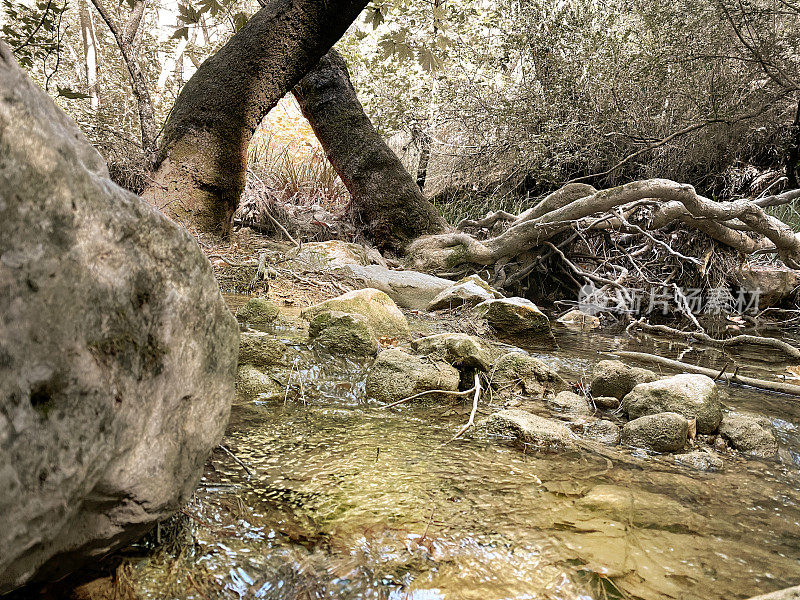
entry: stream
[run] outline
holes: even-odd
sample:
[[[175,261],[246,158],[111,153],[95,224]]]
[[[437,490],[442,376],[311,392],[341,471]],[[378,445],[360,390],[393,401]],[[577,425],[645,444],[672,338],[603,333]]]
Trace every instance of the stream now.
[[[781,444],[779,460],[763,461],[725,452],[722,472],[698,472],[676,465],[672,456],[639,456],[638,461],[615,461],[583,452],[527,453],[505,443],[476,435],[444,445],[467,420],[469,399],[445,405],[405,405],[389,411],[364,396],[367,364],[326,357],[297,375],[303,380],[303,401],[235,403],[224,445],[232,454],[217,449],[190,505],[183,512],[183,524],[174,551],[149,552],[135,561],[130,580],[140,597],[158,599],[264,598],[277,600],[307,598],[412,600],[591,599],[621,598],[703,600],[744,598],[800,583],[800,434],[800,408],[796,398],[721,385],[722,401],[729,408],[755,411],[771,419]],[[730,360],[720,351],[674,342],[645,343],[596,332],[578,333],[561,329],[553,346],[526,348],[572,382],[588,377],[594,364],[616,350],[632,349],[720,369]],[[735,357],[754,377],[775,378],[787,367],[771,349]],[[302,348],[302,341],[291,328],[277,327],[269,330],[287,343]]]

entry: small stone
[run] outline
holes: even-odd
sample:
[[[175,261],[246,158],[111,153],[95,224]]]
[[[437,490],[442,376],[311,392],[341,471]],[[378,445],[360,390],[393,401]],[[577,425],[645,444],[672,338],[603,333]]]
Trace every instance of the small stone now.
[[[241,322],[256,325],[266,325],[275,321],[279,313],[277,306],[267,299],[262,297],[250,298],[247,303],[236,311],[236,319]]]
[[[444,290],[431,301],[427,308],[430,311],[449,309],[464,305],[473,306],[485,301],[497,298],[502,298],[502,294],[492,288],[477,275],[472,275],[459,281],[454,285]]]
[[[482,427],[488,434],[514,439],[528,447],[536,449],[566,449],[575,446],[575,435],[563,424],[555,420],[547,419],[519,409],[507,409],[491,415],[484,423]]]
[[[684,448],[687,440],[688,422],[686,418],[676,413],[666,412],[657,414],[648,415],[629,421],[621,430],[621,443],[629,446],[646,449],[661,453],[675,452]]]
[[[593,412],[588,402],[585,397],[579,395],[569,391],[562,391],[552,398],[546,400],[548,407],[555,411],[571,416],[590,416]]]
[[[417,353],[423,355],[438,355],[450,364],[458,368],[478,369],[488,371],[496,354],[495,349],[478,337],[460,333],[444,333],[417,339],[411,343],[412,349]]]
[[[723,461],[716,453],[701,451],[693,451],[675,455],[675,463],[698,471],[718,471],[723,469]]]
[[[608,410],[614,410],[618,409],[621,404],[621,399],[611,396],[593,396],[592,400],[597,408]]]
[[[682,374],[652,382],[639,384],[623,398],[623,407],[629,418],[634,419],[644,415],[671,412],[681,414],[687,419],[696,419],[696,433],[708,434],[716,431],[722,418],[722,409],[716,384],[711,378],[704,375]]]
[[[283,398],[285,391],[284,387],[279,385],[270,375],[251,365],[242,365],[238,368],[236,382],[236,394],[238,399],[247,401],[256,399],[263,400],[271,400]]]
[[[596,397],[613,397],[621,399],[637,385],[641,383],[656,381],[658,377],[654,372],[644,368],[631,367],[617,360],[604,360],[597,363],[594,368],[591,383],[592,395]]]
[[[548,319],[533,302],[524,298],[515,297],[509,298],[487,300],[475,306],[473,310],[475,315],[485,318],[490,326],[504,333],[516,335],[521,334],[535,334],[550,333],[550,324]]]
[[[772,458],[778,453],[778,445],[770,421],[765,417],[748,413],[728,413],[723,418],[719,428],[721,437],[728,441],[733,448],[750,455],[761,458]]]
[[[588,314],[574,308],[557,319],[557,322],[564,325],[568,328],[583,331],[594,329],[600,326],[600,319],[596,316]]]

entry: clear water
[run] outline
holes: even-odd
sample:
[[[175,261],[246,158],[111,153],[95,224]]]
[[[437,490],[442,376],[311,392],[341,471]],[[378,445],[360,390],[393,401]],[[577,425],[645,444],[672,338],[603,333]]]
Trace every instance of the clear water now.
[[[528,454],[496,440],[465,439],[443,446],[465,422],[468,406],[403,406],[390,411],[366,400],[364,390],[365,365],[325,359],[304,372],[304,401],[236,405],[225,443],[252,473],[223,452],[215,452],[191,506],[191,544],[176,557],[141,560],[132,574],[138,594],[146,598],[207,598],[476,599],[529,599],[624,598],[705,600],[743,598],[800,583],[800,501],[798,472],[800,400],[741,388],[723,388],[724,403],[732,408],[755,410],[771,418],[781,438],[781,461],[758,461],[725,453],[722,473],[700,473],[675,466],[669,457],[630,457],[617,461],[582,453]],[[719,368],[732,357],[682,344],[647,344],[599,334],[561,332],[554,347],[528,348],[574,382],[615,349],[647,351]],[[770,351],[734,357],[752,376],[775,377],[787,366]],[[275,333],[296,344],[289,330]]]

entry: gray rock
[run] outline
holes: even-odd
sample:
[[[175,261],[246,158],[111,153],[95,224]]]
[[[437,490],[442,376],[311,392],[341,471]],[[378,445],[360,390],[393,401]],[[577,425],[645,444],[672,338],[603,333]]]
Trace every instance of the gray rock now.
[[[444,333],[417,339],[411,343],[411,347],[416,353],[424,355],[436,355],[457,368],[479,369],[485,371],[489,370],[497,353],[492,346],[477,337],[461,333]]]
[[[373,332],[365,316],[337,311],[325,311],[316,315],[311,321],[309,327],[309,337],[313,342],[331,353],[342,355],[363,356],[374,356],[380,351],[381,347]]]
[[[591,389],[593,397],[613,397],[621,400],[627,394],[638,384],[652,382],[658,380],[658,375],[652,371],[643,368],[631,367],[617,360],[604,360],[597,363],[594,368],[591,383]]]
[[[454,391],[458,389],[460,378],[459,371],[445,362],[412,355],[398,348],[391,348],[380,352],[367,376],[366,391],[368,396],[382,402],[391,403],[425,391],[434,390]],[[429,401],[441,399],[444,395],[431,394],[421,397]]]
[[[698,450],[675,455],[674,459],[676,464],[699,471],[720,471],[723,467],[723,461],[716,453],[701,451]]]
[[[280,399],[284,398],[287,389],[272,378],[270,374],[249,364],[239,366],[237,373],[236,384],[236,394],[239,401],[248,401],[257,399],[266,401]]]
[[[611,396],[593,396],[592,400],[597,408],[609,410],[615,410],[619,408],[621,404],[621,399]]]
[[[751,455],[762,458],[772,458],[777,454],[778,446],[770,421],[762,416],[745,413],[727,413],[723,418],[719,429],[721,436],[730,443],[733,448]]]
[[[560,390],[565,388],[566,384],[557,373],[540,360],[530,356],[516,352],[510,352],[498,358],[491,373],[491,385],[501,397],[505,397],[518,395],[525,396],[543,397],[546,393]]]
[[[301,313],[301,317],[310,321],[322,312],[333,311],[363,315],[376,336],[381,337],[393,337],[405,339],[409,337],[410,331],[407,319],[389,296],[380,290],[368,288],[349,292],[340,296],[306,308]]]
[[[481,429],[490,435],[512,438],[528,447],[532,447],[536,449],[568,449],[575,446],[576,437],[569,428],[557,421],[541,417],[520,409],[508,409],[493,414],[482,424]]]
[[[378,265],[361,266],[355,265],[344,265],[338,270],[366,287],[380,290],[388,295],[401,307],[416,310],[427,310],[428,306],[437,295],[454,284],[452,280],[445,279],[428,274],[410,270],[392,270],[386,267]]]
[[[655,529],[665,529],[696,534],[701,517],[679,503],[663,495],[636,489],[613,485],[602,484],[596,486],[576,502],[576,506],[619,522],[632,524],[642,528]]]
[[[525,334],[550,334],[550,324],[547,316],[542,313],[534,303],[524,298],[514,297],[488,300],[476,305],[473,310],[475,315],[486,319],[489,325],[501,332],[514,335]]]
[[[313,270],[327,270],[348,265],[366,266],[371,262],[366,248],[360,244],[346,242],[339,240],[328,240],[330,241],[304,243],[298,248],[292,251],[289,256],[304,267]]]
[[[485,301],[497,298],[502,298],[502,294],[492,288],[477,275],[473,275],[459,280],[456,284],[444,290],[431,301],[427,308],[430,311],[449,309],[465,305],[469,306],[473,306]]]
[[[236,319],[241,322],[258,326],[273,323],[278,317],[279,311],[276,305],[267,299],[262,297],[255,297],[248,300],[246,304],[239,308],[236,312]]]
[[[600,319],[596,316],[574,309],[569,311],[557,319],[557,322],[565,326],[570,329],[581,331],[586,331],[594,329],[600,326]]]
[[[547,399],[546,402],[549,408],[563,414],[571,416],[590,416],[593,412],[586,398],[569,391],[563,391],[558,393],[555,397]]]
[[[228,419],[233,393],[239,335],[237,325],[220,294],[210,266],[193,238],[145,202],[111,182],[104,162],[74,124],[16,64],[7,44],[0,43],[0,314],[0,595],[27,582],[53,579],[130,543],[185,504],[196,486],[211,450],[219,443]]]
[[[268,333],[247,331],[240,334],[239,364],[250,364],[256,367],[267,368],[287,365],[290,352],[288,346]]]
[[[679,451],[686,445],[688,430],[688,420],[680,414],[669,412],[641,416],[625,424],[622,429],[620,439],[622,444],[634,447],[646,449],[662,453]]]
[[[584,437],[611,446],[615,446],[619,444],[620,440],[620,428],[613,422],[606,420],[597,420],[585,424],[583,428],[583,433]]]
[[[668,412],[674,412],[682,415],[688,419],[696,419],[697,433],[710,434],[717,430],[722,418],[722,409],[716,384],[711,378],[704,375],[682,374],[649,383],[639,384],[623,398],[623,409],[631,420],[644,415]]]

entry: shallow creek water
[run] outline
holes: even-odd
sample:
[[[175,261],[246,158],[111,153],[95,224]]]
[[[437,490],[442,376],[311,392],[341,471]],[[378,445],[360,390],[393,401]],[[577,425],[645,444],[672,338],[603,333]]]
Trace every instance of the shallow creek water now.
[[[407,406],[390,411],[364,398],[365,365],[328,358],[302,373],[304,401],[236,405],[224,443],[252,473],[228,455],[217,451],[187,512],[191,516],[191,545],[176,560],[141,560],[132,577],[140,596],[150,598],[372,598],[392,600],[638,598],[720,599],[743,598],[800,583],[800,435],[800,406],[797,399],[722,385],[725,406],[767,414],[776,427],[781,443],[780,461],[761,461],[725,453],[723,472],[703,473],[676,466],[670,456],[615,461],[585,453],[527,454],[501,441],[474,437],[445,444],[466,420],[467,406]],[[641,350],[721,369],[726,360],[719,351],[664,343],[648,346],[606,334],[559,332],[555,346],[528,349],[573,382],[590,373],[594,363],[618,349]],[[770,351],[736,358],[753,377],[775,377],[786,368]],[[275,329],[274,334],[291,344],[299,343],[290,329]]]

